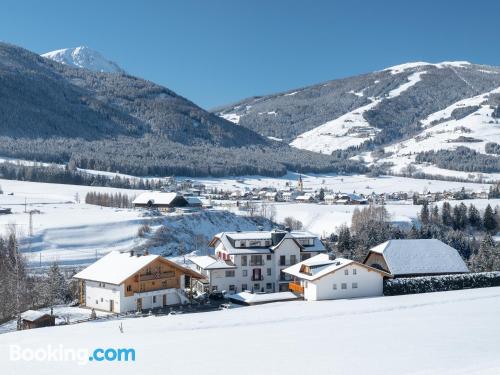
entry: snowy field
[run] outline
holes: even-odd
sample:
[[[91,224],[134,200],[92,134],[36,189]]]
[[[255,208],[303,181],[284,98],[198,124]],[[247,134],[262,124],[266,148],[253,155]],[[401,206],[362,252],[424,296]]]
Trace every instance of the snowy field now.
[[[23,249],[29,261],[33,264],[49,264],[55,261],[64,264],[88,263],[112,250],[126,249],[137,243],[137,230],[146,219],[141,216],[139,211],[102,207],[74,202],[77,193],[82,203],[87,192],[92,191],[112,193],[119,192],[129,194],[131,198],[141,191],[98,187],[41,183],[5,180],[0,180],[0,185],[4,193],[0,198],[0,207],[12,208],[13,215],[0,215],[0,231],[5,233],[9,226],[15,225],[17,232],[25,236],[29,234],[29,214],[25,212],[25,202],[27,211],[39,209],[40,213],[32,215],[33,229],[33,236],[29,242],[24,244]]]
[[[56,317],[55,321],[56,325],[62,324],[68,322],[74,322],[79,320],[88,319],[91,313],[91,310],[86,308],[63,306],[54,306],[52,312]],[[17,320],[15,319],[0,325],[0,334],[9,332],[16,331]],[[110,313],[98,311],[95,312],[98,317],[111,315]],[[52,308],[43,308],[38,310],[36,310],[45,313],[50,314]]]
[[[123,374],[154,373],[179,374],[301,374],[498,374],[500,370],[499,339],[500,287],[470,290],[390,297],[314,302],[286,302],[203,313],[121,320],[124,332],[120,333],[118,321],[96,322],[10,333],[0,335],[0,362],[3,374],[52,374],[56,373],[87,374],[108,374],[113,371]],[[80,365],[76,361],[52,362],[33,362],[11,361],[9,357],[10,345],[19,345],[22,349],[33,348],[60,347],[91,351],[97,348],[134,348],[136,353],[136,362],[89,362]]]

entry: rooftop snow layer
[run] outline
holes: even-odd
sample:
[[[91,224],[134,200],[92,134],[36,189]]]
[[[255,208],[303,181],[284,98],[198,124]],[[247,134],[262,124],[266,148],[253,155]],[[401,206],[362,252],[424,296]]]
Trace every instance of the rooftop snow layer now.
[[[470,272],[457,250],[436,239],[406,239],[404,240],[389,240],[369,250],[375,253],[382,254],[388,266],[390,273],[394,275],[417,274],[461,273]]]
[[[114,250],[74,276],[74,278],[89,280],[119,285],[129,277],[159,257],[158,255],[144,255],[138,256],[132,255],[128,252],[122,253]]]

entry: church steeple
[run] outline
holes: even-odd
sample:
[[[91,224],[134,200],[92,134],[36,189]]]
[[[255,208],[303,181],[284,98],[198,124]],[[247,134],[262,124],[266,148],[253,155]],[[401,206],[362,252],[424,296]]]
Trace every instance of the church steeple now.
[[[300,174],[298,180],[297,184],[297,188],[299,192],[303,192],[303,181],[301,176]]]

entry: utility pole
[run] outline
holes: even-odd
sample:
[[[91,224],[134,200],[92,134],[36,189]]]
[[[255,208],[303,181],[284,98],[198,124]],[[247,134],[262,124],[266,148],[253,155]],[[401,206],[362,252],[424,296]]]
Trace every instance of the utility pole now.
[[[34,213],[33,211],[29,211],[29,236],[32,237],[33,235],[33,213]]]
[[[25,197],[24,209],[24,213],[28,212],[27,211],[27,198]]]

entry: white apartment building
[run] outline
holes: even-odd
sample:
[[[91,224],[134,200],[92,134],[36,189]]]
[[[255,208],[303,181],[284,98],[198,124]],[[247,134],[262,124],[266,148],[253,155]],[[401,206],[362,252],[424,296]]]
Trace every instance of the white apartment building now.
[[[291,276],[282,272],[283,269],[320,253],[326,252],[324,245],[318,237],[308,232],[275,230],[271,231],[227,232],[216,234],[209,244],[215,251],[215,256],[204,256],[190,258],[199,273],[203,275],[205,279],[197,281],[195,287],[199,292],[216,291],[225,291],[231,294],[244,291],[261,292],[271,292],[288,291],[288,286]]]
[[[352,260],[342,258],[330,259],[327,254],[320,254],[316,256],[285,269],[284,272],[294,278],[294,282],[290,282],[289,287],[291,291],[303,295],[304,299],[310,301],[366,297],[379,296],[383,296],[383,283],[384,277],[392,277],[389,273]]]

